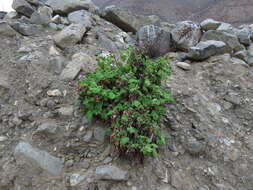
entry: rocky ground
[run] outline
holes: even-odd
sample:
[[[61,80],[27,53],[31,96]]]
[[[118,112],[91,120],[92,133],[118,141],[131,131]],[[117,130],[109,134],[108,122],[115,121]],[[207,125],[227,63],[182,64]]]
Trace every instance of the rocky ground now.
[[[236,28],[228,24],[209,19],[200,24],[189,21],[181,22],[175,25],[159,22],[159,18],[139,16],[115,7],[100,10],[90,1],[73,0],[69,1],[15,0],[12,6],[17,12],[8,13],[0,22],[0,164],[0,190],[121,190],[252,190],[253,184],[253,68],[253,29],[252,25],[246,25]],[[172,74],[164,84],[164,88],[170,88],[177,102],[167,105],[167,112],[164,122],[163,132],[169,137],[168,144],[161,148],[159,158],[145,158],[144,163],[118,157],[106,134],[106,124],[96,121],[89,121],[83,116],[75,102],[78,98],[77,86],[78,80],[96,69],[96,57],[110,54],[119,55],[119,50],[136,44],[154,56],[165,55],[171,59]]]

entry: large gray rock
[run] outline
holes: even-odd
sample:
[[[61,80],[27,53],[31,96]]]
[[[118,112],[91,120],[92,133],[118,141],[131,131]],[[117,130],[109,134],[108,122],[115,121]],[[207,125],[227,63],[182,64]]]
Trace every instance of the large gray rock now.
[[[98,179],[106,180],[123,181],[127,181],[129,179],[129,175],[127,171],[124,171],[119,168],[115,166],[107,165],[103,166],[100,166],[96,168],[95,174]]]
[[[144,52],[152,57],[162,56],[168,52],[170,51],[171,44],[171,40],[170,33],[166,32],[159,27],[158,26],[150,25],[146,25],[148,26],[143,26],[138,32],[138,43],[140,47]]]
[[[60,159],[53,156],[46,152],[33,147],[28,143],[24,142],[20,142],[16,147],[15,150],[14,155],[15,153],[16,160],[20,160],[24,159],[29,164],[33,164],[45,170],[51,174],[57,176],[58,174],[59,176],[61,172],[63,167],[63,163]]]
[[[63,14],[67,14],[74,11],[83,9],[87,10],[92,8],[95,7],[95,6],[91,0],[47,0],[46,3],[46,5],[50,6],[53,10],[56,13]]]
[[[225,53],[229,53],[230,49],[229,48],[224,42],[220,41],[209,40],[207,41],[202,41],[195,46],[190,48],[189,51],[188,56],[190,59],[197,60],[203,60],[208,58],[214,55],[224,54]]]
[[[210,19],[207,19],[200,23],[201,27],[201,29],[205,31],[212,30],[216,30],[221,24],[221,22],[219,22],[209,18]]]
[[[63,70],[60,76],[60,79],[65,81],[69,81],[73,80],[77,77],[81,70],[85,72],[83,73],[87,73],[95,71],[97,64],[97,62],[92,58],[88,55],[84,53],[77,53],[72,56],[72,60]]]
[[[4,21],[0,21],[0,36],[6,36],[10,37],[14,36],[18,34],[8,23]]]
[[[129,11],[128,10],[119,8],[115,6],[109,6],[105,8],[102,15],[105,19],[122,29],[123,31],[127,32],[131,32],[136,33],[142,26],[147,25],[154,24],[151,18],[139,15],[134,14]]]
[[[171,32],[173,41],[174,41],[177,48],[181,50],[187,50],[191,47],[196,45],[199,41],[201,37],[201,30],[200,25],[194,22],[190,21],[184,21],[176,24],[176,26]]]
[[[238,31],[237,34],[237,36],[239,40],[240,43],[246,46],[249,46],[251,42],[251,33],[246,31],[240,30],[242,31]]]
[[[245,49],[243,45],[241,45],[236,35],[225,32],[219,31],[212,30],[205,32],[201,39],[203,41],[211,40],[222,41],[227,44],[230,49],[234,52],[240,51]]]
[[[28,17],[30,17],[32,15],[35,10],[26,0],[14,0],[12,4],[12,8],[22,15],[24,15]]]
[[[33,24],[29,24],[18,22],[12,22],[14,23],[10,23],[11,27],[19,33],[25,36],[38,36],[41,31],[42,33],[42,26]]]
[[[66,47],[74,45],[80,41],[81,41],[82,38],[86,31],[86,27],[84,25],[80,24],[71,24],[53,37],[54,41],[56,44],[58,46],[62,48],[66,48]]]
[[[50,23],[52,19],[53,10],[49,7],[45,6],[42,6],[38,8],[38,13],[36,10],[31,16],[31,20],[30,18],[31,23],[37,24],[41,24],[46,25]]]
[[[91,13],[85,10],[79,10],[68,14],[68,19],[71,23],[82,24],[86,26],[87,28],[91,28],[92,24],[92,22]]]

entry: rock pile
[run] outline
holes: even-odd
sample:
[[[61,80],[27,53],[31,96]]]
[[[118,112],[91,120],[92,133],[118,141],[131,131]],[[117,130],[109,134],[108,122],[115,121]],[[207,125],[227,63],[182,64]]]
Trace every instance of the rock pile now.
[[[57,190],[78,189],[93,190],[97,189],[128,190],[250,190],[253,186],[253,128],[253,25],[244,25],[236,28],[229,24],[209,19],[199,23],[185,21],[174,24],[162,22],[155,16],[147,17],[133,14],[126,10],[111,6],[100,11],[90,0],[13,0],[13,7],[16,12],[0,13],[0,185],[1,190],[19,189],[36,190],[53,189]],[[114,54],[117,59],[120,49],[124,49],[132,45],[138,45],[146,53],[154,57],[165,56],[171,59],[171,75],[163,86],[171,89],[176,102],[167,106],[167,111],[164,123],[163,134],[169,136],[168,144],[160,150],[161,157],[145,159],[143,165],[120,158],[108,140],[106,124],[99,121],[88,121],[82,114],[79,107],[73,103],[78,99],[77,85],[79,80],[97,68],[96,57]]]

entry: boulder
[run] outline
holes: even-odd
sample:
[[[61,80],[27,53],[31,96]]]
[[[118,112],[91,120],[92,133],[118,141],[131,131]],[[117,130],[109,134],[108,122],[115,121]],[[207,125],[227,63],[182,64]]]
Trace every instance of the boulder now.
[[[243,50],[245,50],[244,46],[240,44],[240,43],[236,35],[227,33],[226,32],[211,30],[206,32],[205,32],[201,39],[203,41],[211,40],[222,41],[227,44],[231,51],[235,52]]]
[[[129,11],[128,10],[119,8],[115,6],[109,6],[105,8],[102,14],[102,17],[106,19],[108,21],[112,23],[122,29],[123,31],[128,32],[136,33],[141,27],[146,25],[153,24],[152,21],[153,19],[143,16],[134,14]]]
[[[17,33],[8,23],[4,21],[0,21],[0,36],[4,36],[11,37],[17,35]]]
[[[51,7],[55,13],[66,15],[67,14],[74,11],[83,9],[87,10],[92,8],[95,7],[95,6],[91,0],[48,0],[44,3],[47,5]]]
[[[81,41],[86,31],[86,27],[84,25],[80,24],[72,24],[65,28],[53,37],[55,44],[61,48],[66,48],[66,47],[74,45],[80,41]]]
[[[43,169],[51,174],[56,176],[60,175],[61,172],[63,167],[63,163],[60,159],[55,157],[51,155],[47,152],[40,150],[31,146],[29,143],[25,142],[21,142],[16,146],[14,154],[17,160],[19,161],[24,160],[27,164],[32,165],[36,167],[39,167]]]
[[[240,30],[242,31],[238,31],[237,34],[237,36],[239,40],[240,43],[246,46],[249,46],[251,42],[251,33],[246,31]]]
[[[253,66],[253,56],[249,56],[247,62],[247,63],[249,66]]]
[[[103,165],[105,166],[100,166],[96,168],[95,174],[98,179],[105,180],[124,181],[127,181],[129,179],[129,175],[127,171],[124,171],[117,167],[112,165]]]
[[[209,40],[207,41],[202,41],[199,43],[194,47],[192,47],[189,49],[188,58],[195,60],[200,60],[200,61],[208,58],[214,55],[225,54],[223,53],[228,53],[230,50],[226,44],[224,42],[220,41]]]
[[[177,48],[184,51],[189,49],[191,47],[196,45],[199,41],[201,37],[201,30],[200,25],[194,22],[190,21],[184,21],[176,24],[175,28],[171,31],[173,41],[174,41]]]
[[[22,15],[24,15],[28,17],[30,17],[33,13],[36,10],[25,0],[14,0],[12,4],[12,8]]]
[[[91,13],[85,10],[79,10],[68,14],[68,19],[71,23],[82,24],[86,26],[87,28],[91,28],[92,24],[92,22]]]
[[[234,28],[231,24],[225,23],[221,23],[221,24],[217,29],[217,31],[226,32],[232,34],[236,34],[236,33],[239,29]]]
[[[205,31],[212,30],[216,30],[221,24],[221,22],[219,22],[209,18],[210,19],[207,19],[200,23],[201,29]]]
[[[46,25],[50,23],[52,19],[53,10],[49,7],[46,6],[42,6],[38,8],[38,13],[36,10],[31,16],[30,22],[35,24],[39,24]]]
[[[145,54],[147,54],[152,57],[155,57],[162,56],[168,52],[170,51],[171,44],[171,40],[170,33],[167,32],[161,29],[160,27],[152,25],[148,25],[140,28],[140,29],[138,32],[138,41],[139,47],[143,50]]]

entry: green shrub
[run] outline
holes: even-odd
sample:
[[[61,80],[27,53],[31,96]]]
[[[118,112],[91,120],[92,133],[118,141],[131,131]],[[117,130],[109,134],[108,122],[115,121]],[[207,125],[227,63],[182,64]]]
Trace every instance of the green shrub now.
[[[94,73],[91,73],[85,78],[80,81],[80,101],[82,109],[90,121],[94,116],[110,123],[111,140],[116,146],[120,152],[125,154],[138,153],[155,156],[157,155],[158,146],[166,143],[166,137],[161,135],[160,129],[161,119],[165,112],[165,104],[173,101],[171,94],[168,90],[161,88],[161,83],[170,73],[169,61],[163,57],[156,60],[152,60],[145,56],[139,53],[134,48],[130,48],[122,52],[121,59],[116,60],[112,57],[102,57],[98,58],[98,67]]]

